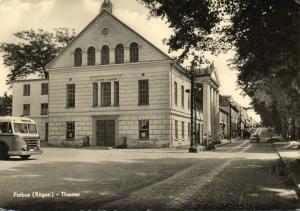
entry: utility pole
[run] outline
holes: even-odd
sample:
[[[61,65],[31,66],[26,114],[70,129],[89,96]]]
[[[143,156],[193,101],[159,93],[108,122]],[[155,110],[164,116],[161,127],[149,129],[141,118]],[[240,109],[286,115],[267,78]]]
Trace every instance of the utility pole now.
[[[230,107],[229,112],[230,113],[229,116],[230,119],[229,124],[229,140],[231,144],[232,132],[232,115],[231,108],[232,110],[231,106],[232,108],[231,103],[231,101],[229,101],[229,109]]]
[[[191,115],[190,119],[191,123],[191,136],[189,152],[192,153],[198,153],[198,148],[196,147],[196,143],[195,136],[196,128],[194,128],[194,125],[196,121],[194,122],[195,111],[194,113],[195,106],[195,78],[194,76],[195,72],[194,68],[194,64],[193,63],[190,72],[191,88],[190,92],[191,98],[190,96],[191,102]]]

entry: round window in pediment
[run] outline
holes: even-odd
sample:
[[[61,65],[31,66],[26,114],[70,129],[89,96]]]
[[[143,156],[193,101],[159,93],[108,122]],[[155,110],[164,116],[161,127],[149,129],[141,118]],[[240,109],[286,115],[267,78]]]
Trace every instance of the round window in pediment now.
[[[109,34],[109,29],[107,28],[103,28],[102,30],[102,34],[106,36],[107,35]]]

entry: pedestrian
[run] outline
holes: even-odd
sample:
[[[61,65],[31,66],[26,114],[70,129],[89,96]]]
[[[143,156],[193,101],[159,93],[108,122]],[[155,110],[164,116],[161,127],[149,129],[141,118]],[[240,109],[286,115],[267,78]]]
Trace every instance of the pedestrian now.
[[[210,150],[211,150],[215,151],[215,147],[213,142],[212,137],[213,136],[209,135],[208,145],[207,149]]]
[[[208,139],[207,134],[204,134],[203,141],[203,145],[207,151],[208,148]]]

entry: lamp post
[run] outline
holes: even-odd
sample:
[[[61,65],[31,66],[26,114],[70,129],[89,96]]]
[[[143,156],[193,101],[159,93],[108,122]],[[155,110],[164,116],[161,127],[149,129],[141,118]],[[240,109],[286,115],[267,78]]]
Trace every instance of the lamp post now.
[[[194,114],[196,114],[194,110],[195,110],[195,75],[194,77],[195,72],[194,68],[194,64],[192,64],[191,69],[189,73],[190,80],[191,82],[191,89],[186,91],[186,92],[190,92],[190,107],[191,111],[190,116],[191,128],[190,126],[191,134],[190,145],[189,152],[192,153],[198,153],[198,148],[196,147],[196,143],[195,136],[196,128],[194,128],[194,123],[195,125],[196,120],[194,119],[196,115]]]
[[[231,99],[229,102],[229,109],[230,107],[229,112],[229,119],[230,117],[229,126],[229,140],[231,144],[232,130],[232,115],[231,108],[232,110],[231,106],[232,108],[231,103]]]

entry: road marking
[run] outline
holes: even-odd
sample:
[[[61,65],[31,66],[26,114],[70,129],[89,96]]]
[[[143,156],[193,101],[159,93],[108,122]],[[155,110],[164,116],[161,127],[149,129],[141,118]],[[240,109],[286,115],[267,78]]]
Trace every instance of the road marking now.
[[[182,179],[185,179],[189,177],[191,172],[195,171],[199,172],[202,167],[197,164],[193,165],[188,168],[181,171],[172,176],[160,181],[154,183],[150,185],[138,190],[131,193],[128,196],[118,200],[115,200],[109,203],[105,204],[102,208],[122,208],[123,206],[127,206],[129,202],[133,202],[133,208],[137,198],[139,198],[138,202],[142,201],[149,202],[150,199],[146,197],[149,192],[156,192],[151,198],[152,203],[156,200],[168,208],[173,208],[180,209],[188,206],[190,202],[190,197],[197,194],[204,186],[212,182],[214,178],[218,175],[238,157],[234,156],[220,165],[205,174],[193,175],[190,178],[189,183],[185,183],[179,190],[170,191],[169,195],[164,195],[161,193],[164,188],[172,189],[172,184],[176,184],[182,182]],[[227,152],[230,152],[239,148],[249,143],[249,140],[240,144]],[[250,143],[247,147],[236,153],[243,153],[251,147]]]
[[[246,141],[239,145],[230,150],[226,151],[226,153],[231,152],[249,143],[249,140]],[[247,146],[252,146],[250,145],[249,145]]]

